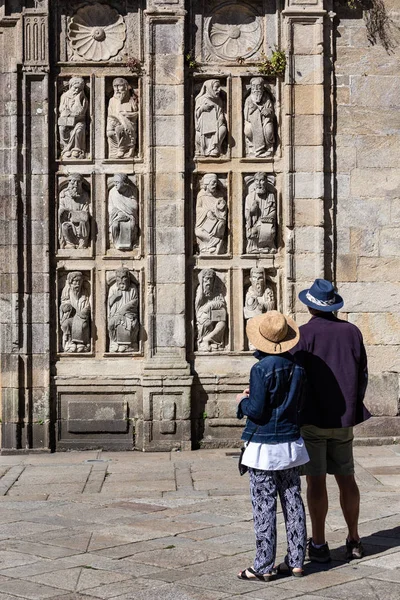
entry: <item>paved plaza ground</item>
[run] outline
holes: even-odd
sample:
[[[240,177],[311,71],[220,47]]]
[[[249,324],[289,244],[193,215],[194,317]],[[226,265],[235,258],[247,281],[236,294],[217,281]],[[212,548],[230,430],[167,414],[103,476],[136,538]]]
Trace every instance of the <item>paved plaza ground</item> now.
[[[400,593],[400,446],[355,447],[357,477],[362,497],[360,527],[367,555],[364,559],[348,563],[344,561],[344,544],[346,532],[334,479],[329,479],[330,507],[327,525],[327,536],[334,560],[328,565],[307,564],[307,576],[302,579],[290,577],[267,583],[238,581],[237,571],[252,564],[254,543],[247,475],[241,478],[237,471],[237,459],[227,450],[207,450],[156,454],[89,452],[72,452],[49,455],[0,456],[0,600],[32,599],[83,600],[116,598],[130,600],[215,600],[226,599],[268,600],[303,599],[399,600]],[[283,518],[278,514],[278,559],[283,559],[285,548]]]

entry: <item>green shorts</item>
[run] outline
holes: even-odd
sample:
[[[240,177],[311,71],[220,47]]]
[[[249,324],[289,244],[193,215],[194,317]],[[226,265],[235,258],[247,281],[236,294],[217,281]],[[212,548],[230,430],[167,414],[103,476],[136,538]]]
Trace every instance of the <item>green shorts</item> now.
[[[301,474],[306,475],[317,476],[326,474],[341,475],[354,475],[353,445],[353,427],[324,429],[311,425],[304,425],[301,429],[301,434],[304,440],[310,459],[310,461],[301,467]]]

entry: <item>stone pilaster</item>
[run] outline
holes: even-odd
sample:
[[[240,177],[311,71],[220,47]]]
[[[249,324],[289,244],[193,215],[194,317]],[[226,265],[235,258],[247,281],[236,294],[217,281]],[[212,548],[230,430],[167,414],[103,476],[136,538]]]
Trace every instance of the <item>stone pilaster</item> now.
[[[286,242],[288,250],[287,267],[287,291],[286,295],[288,312],[295,312],[302,309],[296,304],[297,292],[315,278],[324,276],[325,235],[329,235],[326,225],[324,201],[326,194],[324,179],[324,142],[325,128],[324,111],[325,107],[324,90],[325,73],[324,68],[324,20],[326,13],[323,9],[323,0],[288,0],[284,11],[286,43],[288,60],[284,99],[286,134],[284,138],[286,162],[286,196],[288,220],[286,234]]]
[[[184,105],[184,35],[185,13],[182,1],[169,1],[153,0],[148,2],[148,8],[145,15],[148,41],[148,74],[147,83],[148,105],[148,136],[147,140],[150,190],[147,237],[148,273],[147,283],[149,320],[148,325],[148,357],[145,365],[143,379],[143,448],[165,450],[176,447],[190,449],[190,388],[192,380],[186,360],[185,295],[185,243],[184,172],[185,168]]]

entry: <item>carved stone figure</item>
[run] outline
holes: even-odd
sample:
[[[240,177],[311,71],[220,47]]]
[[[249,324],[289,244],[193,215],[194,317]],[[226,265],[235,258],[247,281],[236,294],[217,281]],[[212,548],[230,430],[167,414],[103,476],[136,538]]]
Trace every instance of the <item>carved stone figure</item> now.
[[[197,196],[195,233],[198,244],[200,253],[221,254],[225,252],[225,237],[228,211],[226,201],[224,197],[218,190],[218,178],[216,174],[207,174],[203,176],[202,184],[202,188]]]
[[[195,309],[197,329],[197,338],[198,350],[210,352],[219,350],[224,348],[225,344],[225,334],[227,326],[227,308],[225,299],[221,289],[221,282],[213,269],[204,269],[199,274],[199,285],[197,289],[195,303]]]
[[[86,117],[88,110],[88,100],[84,91],[85,83],[82,77],[72,77],[69,81],[69,89],[62,94],[60,99],[58,125],[59,129],[61,152],[61,158],[85,158],[86,148]]]
[[[108,315],[108,328],[110,340],[110,352],[131,352],[137,350],[138,346],[139,319],[138,314],[139,299],[137,287],[132,278],[128,268],[120,268],[115,272],[116,280],[109,290],[108,295],[107,311]]]
[[[72,174],[69,178],[67,187],[61,191],[59,199],[58,217],[59,229],[59,239],[61,248],[87,248],[89,241],[90,231],[89,196],[83,187],[84,178],[78,174]]]
[[[245,299],[244,313],[245,319],[249,319],[253,317],[275,309],[275,301],[273,289],[271,287],[267,287],[266,283],[265,272],[263,268],[253,267],[250,271],[250,280],[251,284],[247,291]]]
[[[123,17],[113,8],[107,4],[96,3],[93,5],[87,4],[80,8],[76,12],[69,21],[68,32],[68,38],[74,52],[83,59],[91,61],[105,61],[118,54],[125,42],[126,36],[126,26]]]
[[[250,187],[249,192],[245,200],[245,224],[247,244],[246,253],[276,253],[276,205],[275,190],[268,189],[267,174],[260,172],[255,174],[253,183]]]
[[[275,300],[273,288],[266,285],[265,272],[263,268],[253,267],[250,271],[250,280],[251,284],[246,293],[244,309],[244,316],[246,320],[264,313],[275,308]],[[254,350],[255,349],[253,345],[249,343],[249,349]]]
[[[222,103],[220,96],[221,88],[219,80],[215,79],[205,81],[198,96],[196,97],[195,108],[196,153],[201,156],[219,157],[222,151],[222,145],[227,133],[227,126]]]
[[[138,103],[136,95],[130,93],[130,87],[127,80],[119,77],[113,80],[114,96],[109,100],[107,120],[107,134],[110,158],[124,158],[133,157],[136,149],[137,137],[138,107]]]
[[[253,77],[250,82],[251,88],[250,95],[246,98],[244,106],[244,132],[246,139],[247,155],[257,157],[265,157],[270,156],[273,152],[275,141],[274,122],[275,118],[274,107],[272,97],[267,85],[262,77]]]
[[[131,250],[138,241],[138,204],[137,191],[126,174],[116,174],[112,179],[113,186],[109,192],[108,201],[109,224],[111,241],[114,247],[120,250]]]
[[[62,351],[72,353],[90,352],[90,322],[91,312],[89,284],[81,272],[77,271],[68,273],[67,280],[61,294],[60,313],[60,325],[63,333],[62,340]]]

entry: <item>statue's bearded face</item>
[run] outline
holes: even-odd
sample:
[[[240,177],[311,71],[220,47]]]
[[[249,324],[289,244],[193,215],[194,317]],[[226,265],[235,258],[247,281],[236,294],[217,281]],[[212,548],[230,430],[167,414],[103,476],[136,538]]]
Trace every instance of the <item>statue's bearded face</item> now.
[[[129,288],[129,277],[127,274],[123,274],[123,275],[117,277],[117,282],[118,288],[122,291],[127,291]]]
[[[202,281],[202,286],[203,292],[206,297],[212,297],[214,284],[214,278],[212,274],[205,274]]]
[[[267,299],[270,304],[271,302],[271,305],[274,305],[275,300],[274,297],[274,293],[272,289],[270,288],[268,288],[267,291]]]
[[[265,194],[266,192],[266,181],[265,177],[256,177],[255,180],[255,187],[258,194]]]
[[[254,273],[251,277],[252,286],[259,296],[263,295],[265,290],[265,281],[262,273]]]
[[[75,295],[79,295],[81,290],[82,282],[82,278],[80,277],[74,277],[71,281],[70,288],[71,286],[71,289]]]
[[[206,190],[210,192],[211,194],[215,194],[217,190],[218,184],[217,178],[215,177],[212,178],[206,181],[205,186]]]
[[[113,89],[114,87],[114,97],[115,97],[122,101],[129,97],[129,92],[128,87],[126,83],[116,83],[118,84],[114,84]]]
[[[221,89],[220,84],[219,82],[214,82],[213,86],[212,84],[212,89],[216,97],[220,96]]]
[[[253,83],[251,86],[251,96],[253,100],[257,103],[261,103],[263,94],[264,90],[264,87],[262,83]]]
[[[81,92],[84,86],[84,82],[78,80],[74,80],[70,85],[69,89],[71,93],[71,94],[75,96]]]
[[[68,185],[68,189],[70,194],[72,198],[78,198],[81,196],[82,190],[82,186],[81,182],[77,179],[71,179]]]

